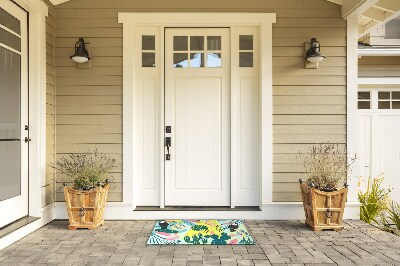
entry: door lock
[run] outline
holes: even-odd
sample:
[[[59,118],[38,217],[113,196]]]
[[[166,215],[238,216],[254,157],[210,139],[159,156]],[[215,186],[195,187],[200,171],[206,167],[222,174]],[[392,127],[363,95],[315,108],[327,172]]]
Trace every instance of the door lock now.
[[[165,140],[165,145],[167,149],[166,160],[170,160],[171,158],[169,149],[171,146],[171,137],[166,137]]]

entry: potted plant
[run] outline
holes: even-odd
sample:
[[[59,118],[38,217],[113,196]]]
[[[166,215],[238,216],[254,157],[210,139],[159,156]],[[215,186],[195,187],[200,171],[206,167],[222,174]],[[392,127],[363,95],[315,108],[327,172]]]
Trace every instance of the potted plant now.
[[[349,163],[347,160],[347,153],[344,149],[340,149],[339,144],[324,144],[322,143],[311,147],[308,151],[299,153],[301,159],[306,181],[299,179],[306,220],[305,223],[313,230],[333,229],[339,232],[343,227],[341,224],[348,191],[347,176],[353,163],[356,158],[351,159]]]
[[[72,187],[68,187],[64,182],[64,193],[70,224],[68,228],[71,230],[75,230],[79,228],[96,229],[104,223],[103,217],[104,207],[106,201],[109,188],[109,179],[107,179],[109,172],[115,165],[116,160],[109,157],[98,152],[97,148],[83,153],[71,153],[67,156],[61,157],[53,167],[62,174],[63,174],[73,183]]]

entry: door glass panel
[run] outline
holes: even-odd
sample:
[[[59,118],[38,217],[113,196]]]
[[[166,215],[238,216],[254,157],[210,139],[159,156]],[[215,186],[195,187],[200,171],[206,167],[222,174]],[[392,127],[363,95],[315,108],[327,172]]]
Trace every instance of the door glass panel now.
[[[18,51],[21,51],[21,41],[19,37],[9,32],[2,28],[0,28],[0,42]]]
[[[222,67],[222,62],[221,53],[208,53],[207,56],[207,67],[215,68]]]
[[[155,36],[153,35],[143,35],[142,38],[142,50],[155,50]]]
[[[204,54],[202,53],[191,53],[190,56],[190,67],[204,67]]]
[[[390,99],[390,92],[378,92],[378,99]]]
[[[190,50],[196,50],[203,51],[204,49],[204,36],[191,36],[190,39]]]
[[[361,100],[365,100],[370,99],[370,92],[358,92],[358,99]]]
[[[3,9],[1,7],[0,10],[0,24],[15,32],[15,33],[19,34],[21,33],[20,28],[20,21],[16,18]]]
[[[188,49],[188,37],[186,36],[174,36],[173,47],[174,47],[174,51],[187,51]]]
[[[208,36],[207,39],[207,50],[221,50],[221,36]]]
[[[251,35],[240,35],[239,38],[239,50],[253,50],[253,36]]]
[[[390,101],[379,101],[378,104],[378,109],[390,109]]]
[[[392,104],[392,109],[400,109],[400,101],[393,101]]]
[[[251,52],[240,52],[239,55],[239,66],[242,67],[253,67],[253,53]]]
[[[173,56],[173,67],[176,68],[184,68],[188,67],[188,54],[186,53],[174,53]]]
[[[392,99],[400,99],[400,91],[393,91],[392,94]]]
[[[370,102],[368,101],[359,101],[358,104],[358,109],[370,109]]]
[[[0,133],[0,201],[8,199],[17,196],[21,194],[21,170],[20,163],[21,159],[20,148],[21,143],[20,141],[21,135],[20,128],[20,100],[21,60],[19,55],[0,46]],[[2,37],[0,40],[3,41]]]
[[[142,67],[155,67],[155,53],[149,53],[143,52],[142,55]]]

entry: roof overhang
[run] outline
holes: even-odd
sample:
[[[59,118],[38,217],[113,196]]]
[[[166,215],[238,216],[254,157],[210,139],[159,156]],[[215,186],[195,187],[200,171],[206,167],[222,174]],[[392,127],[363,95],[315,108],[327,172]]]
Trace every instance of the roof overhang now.
[[[384,24],[400,15],[400,0],[326,0],[328,1],[342,6],[342,16],[345,20],[350,17],[358,17],[358,37],[361,38],[363,37]]]

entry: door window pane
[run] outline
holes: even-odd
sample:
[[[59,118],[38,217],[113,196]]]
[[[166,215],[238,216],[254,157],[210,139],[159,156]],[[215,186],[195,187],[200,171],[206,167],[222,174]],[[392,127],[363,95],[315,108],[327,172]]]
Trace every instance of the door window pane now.
[[[390,99],[390,92],[378,92],[378,99]]]
[[[20,118],[20,100],[21,60],[19,55],[0,46],[0,133],[0,167],[1,171],[0,176],[0,201],[14,197],[21,194],[21,171],[20,165],[21,157],[20,152],[21,148],[21,144],[20,140],[21,136],[20,127],[21,123]],[[0,38],[0,42],[4,40]]]
[[[204,50],[204,36],[191,36],[190,39],[190,50],[200,50],[200,51]]]
[[[392,104],[392,109],[400,109],[400,101],[393,101]]]
[[[15,33],[19,34],[21,33],[20,28],[20,21],[16,18],[3,9],[1,7],[0,10],[0,24],[15,32]]]
[[[359,101],[358,104],[358,109],[370,109],[370,102],[368,101]]]
[[[173,56],[173,67],[176,68],[184,68],[188,67],[188,54],[186,53],[174,53]]]
[[[143,52],[142,55],[142,67],[155,67],[155,53],[149,53]]]
[[[251,52],[240,52],[239,55],[239,67],[253,67],[253,53]]]
[[[253,50],[253,35],[240,35],[239,38],[239,50]]]
[[[378,104],[378,109],[390,109],[390,101],[379,101]]]
[[[188,49],[188,37],[186,36],[174,36],[173,44],[174,50],[175,51],[187,51]]]
[[[21,39],[15,35],[7,31],[2,28],[0,28],[0,43],[2,43],[18,51],[21,51]]]
[[[358,99],[361,100],[365,100],[370,99],[370,92],[358,92]]]
[[[221,36],[208,36],[207,39],[207,50],[221,50]]]
[[[392,99],[400,99],[400,91],[393,91],[392,94]]]
[[[204,67],[204,53],[191,53],[190,56],[190,67]]]
[[[214,68],[220,67],[222,66],[222,62],[221,53],[208,53],[207,56],[207,67]]]
[[[153,35],[143,35],[142,38],[142,50],[155,50],[155,36]]]

